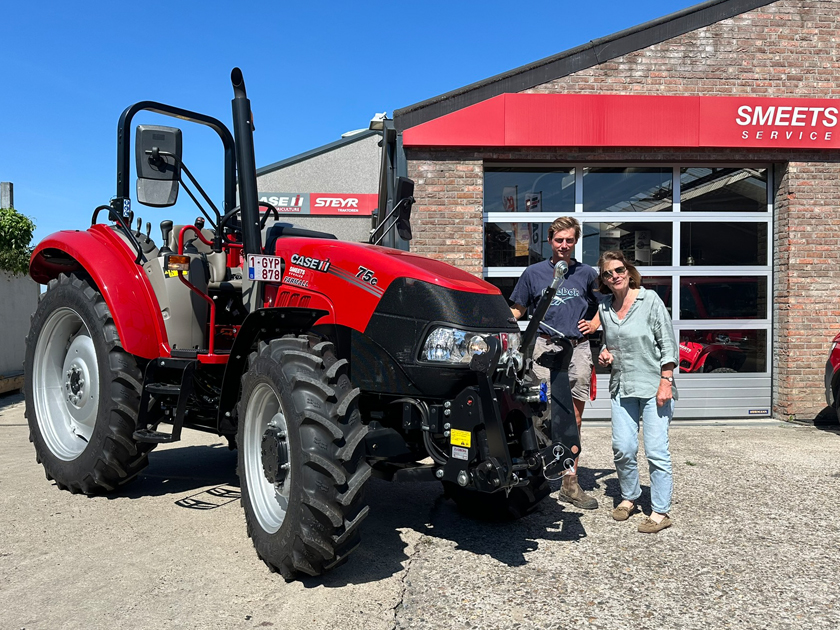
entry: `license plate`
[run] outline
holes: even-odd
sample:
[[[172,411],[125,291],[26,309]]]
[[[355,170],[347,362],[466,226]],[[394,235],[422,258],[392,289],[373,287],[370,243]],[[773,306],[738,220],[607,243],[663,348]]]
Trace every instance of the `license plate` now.
[[[250,280],[278,282],[282,281],[282,258],[277,256],[261,255],[252,255],[247,256],[248,270],[248,276]]]

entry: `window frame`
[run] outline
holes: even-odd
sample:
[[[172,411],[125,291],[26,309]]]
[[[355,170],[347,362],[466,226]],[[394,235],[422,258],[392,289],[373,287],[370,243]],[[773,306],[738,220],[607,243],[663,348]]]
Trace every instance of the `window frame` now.
[[[630,168],[663,168],[662,163],[539,162],[484,162],[484,169],[514,167],[521,168],[572,168],[575,176],[575,201],[573,214],[582,225],[609,222],[667,222],[672,224],[672,264],[681,261],[681,223],[698,222],[763,223],[767,225],[767,264],[747,266],[683,266],[676,264],[665,266],[639,266],[639,272],[644,276],[670,277],[672,302],[678,314],[681,297],[680,277],[745,276],[765,277],[768,302],[766,317],[758,319],[725,319],[691,320],[672,319],[678,341],[683,330],[711,330],[724,329],[737,330],[760,329],[766,331],[766,371],[732,374],[727,377],[772,376],[774,248],[774,171],[772,163],[730,163],[680,162],[668,164],[672,171],[672,211],[642,212],[583,212],[583,173],[585,168],[615,167]],[[765,169],[767,183],[767,212],[681,212],[681,169],[693,167]],[[482,224],[507,222],[550,223],[559,215],[543,211],[538,213],[482,212]],[[483,278],[518,278],[526,267],[483,266]],[[575,259],[583,260],[583,239],[579,239],[574,252]],[[528,324],[520,321],[522,329]],[[694,377],[683,372],[684,377]]]

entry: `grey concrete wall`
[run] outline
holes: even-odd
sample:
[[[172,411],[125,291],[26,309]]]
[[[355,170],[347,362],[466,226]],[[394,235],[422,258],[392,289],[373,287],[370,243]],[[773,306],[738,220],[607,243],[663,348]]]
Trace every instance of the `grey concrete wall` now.
[[[16,276],[0,271],[0,338],[0,376],[21,372],[25,349],[25,337],[29,329],[30,317],[36,308],[40,291],[39,286],[28,276]]]
[[[381,156],[381,150],[378,144],[381,136],[375,135],[284,167],[258,177],[258,190],[262,192],[273,191],[309,193],[342,193],[377,194]],[[281,216],[281,221],[304,228],[333,233],[341,240],[367,242],[371,223],[370,217],[340,217],[309,215]]]

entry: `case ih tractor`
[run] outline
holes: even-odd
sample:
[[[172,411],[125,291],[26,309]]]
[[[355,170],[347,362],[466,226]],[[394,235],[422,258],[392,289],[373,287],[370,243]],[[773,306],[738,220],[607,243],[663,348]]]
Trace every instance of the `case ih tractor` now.
[[[59,488],[84,495],[113,491],[139,474],[156,445],[177,441],[184,427],[225,436],[238,452],[238,472],[248,532],[260,558],[286,578],[319,574],[342,562],[359,542],[359,525],[367,514],[363,488],[371,475],[396,481],[439,480],[464,512],[500,517],[523,515],[549,492],[546,476],[571,470],[580,448],[566,375],[572,344],[540,361],[556,370],[551,417],[543,433],[534,424],[546,408],[531,370],[537,327],[563,277],[560,268],[523,336],[497,288],[450,265],[385,247],[337,241],[334,236],[277,223],[277,210],[258,202],[251,111],[240,70],[233,69],[233,136],[220,120],[148,100],[126,108],[118,122],[117,197],[94,211],[89,230],[59,232],[44,239],[32,254],[30,276],[48,286],[31,321],[25,364],[26,413],[38,461]],[[142,109],[209,126],[220,136],[224,150],[225,185],[223,207],[218,210],[182,161],[180,129],[139,125],[135,137],[137,202],[154,207],[172,206],[182,185],[205,216],[188,225],[163,220],[159,244],[133,224],[129,190],[132,119]],[[379,225],[386,231],[394,226],[409,239],[412,182],[400,178],[395,209]],[[106,213],[110,224],[97,222]]]

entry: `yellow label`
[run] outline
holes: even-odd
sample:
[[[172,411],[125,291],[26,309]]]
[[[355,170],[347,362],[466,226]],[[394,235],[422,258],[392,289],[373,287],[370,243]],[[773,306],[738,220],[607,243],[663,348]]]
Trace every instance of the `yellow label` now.
[[[178,271],[174,270],[167,270],[169,269],[164,270],[165,277],[173,277],[177,278],[178,276]]]
[[[471,432],[462,430],[452,429],[451,432],[451,445],[464,447],[468,449],[471,445]]]

